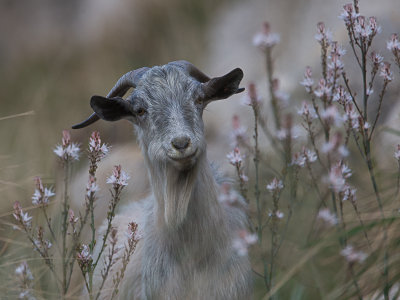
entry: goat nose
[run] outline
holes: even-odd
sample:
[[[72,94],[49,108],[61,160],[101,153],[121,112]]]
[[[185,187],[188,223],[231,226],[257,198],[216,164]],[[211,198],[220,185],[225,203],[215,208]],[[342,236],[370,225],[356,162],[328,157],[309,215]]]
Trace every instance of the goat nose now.
[[[177,150],[185,150],[190,144],[190,138],[187,136],[179,136],[181,137],[176,137],[172,139],[171,143],[173,147]]]

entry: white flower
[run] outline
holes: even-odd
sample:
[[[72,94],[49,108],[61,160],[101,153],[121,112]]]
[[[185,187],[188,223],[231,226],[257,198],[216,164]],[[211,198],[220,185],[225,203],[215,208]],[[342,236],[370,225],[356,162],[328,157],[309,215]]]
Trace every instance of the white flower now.
[[[308,149],[306,149],[302,152],[304,152],[304,155],[307,160],[312,163],[313,161],[314,163],[317,159],[317,157],[316,152],[313,151]]]
[[[282,180],[277,180],[279,179],[275,178],[266,186],[267,190],[268,190],[273,193],[273,192],[278,191],[283,189],[283,184]]]
[[[119,165],[120,166],[115,166],[112,175],[109,177],[108,177],[106,182],[112,184],[116,187],[117,186],[125,186],[129,184],[127,182],[130,178],[130,176],[125,172],[121,170],[121,166]]]
[[[397,150],[394,152],[394,156],[399,162],[400,160],[400,144],[398,144],[397,146]]]
[[[393,52],[398,51],[400,50],[400,40],[399,42],[397,34],[392,34],[391,38],[387,43],[387,49]]]
[[[228,183],[223,183],[221,186],[219,195],[218,196],[218,201],[223,204],[229,205],[233,205],[238,202],[239,198],[239,196],[237,192],[233,189],[232,189],[230,184]]]
[[[65,147],[58,144],[54,150],[54,153],[62,159],[65,160],[67,160],[71,158],[74,160],[78,160],[79,158],[79,153],[80,149],[77,143],[71,143]]]
[[[235,147],[233,151],[229,153],[226,157],[227,157],[230,163],[231,164],[235,166],[241,164],[244,157],[243,154],[242,156],[238,147]]]
[[[355,202],[356,200],[356,193],[357,189],[353,188],[352,188],[348,185],[346,185],[344,189],[342,201],[345,201],[350,200],[351,202]]]
[[[350,244],[343,249],[341,250],[340,254],[345,257],[346,260],[350,263],[352,263],[357,262],[362,263],[366,260],[367,256],[364,252],[360,251],[355,251],[353,247]]]
[[[382,65],[380,72],[380,74],[379,74],[385,81],[389,82],[393,80],[393,74],[390,69],[390,63],[386,62],[385,61]]]
[[[324,110],[322,110],[320,114],[322,119],[323,119],[336,126],[340,126],[343,123],[344,119],[339,112],[336,106],[335,105],[331,105]]]
[[[317,217],[319,219],[321,219],[327,223],[332,226],[336,225],[338,222],[338,220],[336,216],[330,212],[330,210],[326,208],[319,210]]]
[[[246,256],[248,253],[248,247],[251,245],[256,243],[258,239],[257,240],[257,235],[253,234],[251,234],[245,230],[240,230],[237,234],[237,236],[233,239],[232,244],[233,249],[234,249],[239,256]]]
[[[308,118],[312,120],[317,118],[318,117],[316,113],[314,108],[309,106],[309,104],[308,103],[304,101],[302,104],[301,108],[297,111],[298,114],[303,116],[307,119]]]
[[[268,214],[269,217],[275,216],[276,218],[281,219],[284,217],[284,213],[278,210],[275,212],[275,215],[274,213],[270,211]]]
[[[306,162],[306,157],[302,154],[298,152],[297,152],[295,153],[294,154],[292,160],[292,165],[296,165],[302,167],[304,167]]]

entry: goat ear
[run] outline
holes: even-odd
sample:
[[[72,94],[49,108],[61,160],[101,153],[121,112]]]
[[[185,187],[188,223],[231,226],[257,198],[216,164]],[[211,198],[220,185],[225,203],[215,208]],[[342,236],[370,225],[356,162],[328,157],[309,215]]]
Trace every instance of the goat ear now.
[[[102,119],[108,121],[116,121],[124,118],[128,118],[133,115],[130,103],[120,97],[110,98],[99,96],[91,96],[90,104],[95,113]]]
[[[239,85],[243,77],[243,71],[239,68],[237,68],[223,76],[219,77],[213,78],[207,82],[203,83],[203,89],[205,96],[204,101],[207,103],[214,100],[226,99],[227,98],[234,94],[240,93],[244,91],[244,88],[239,88]]]

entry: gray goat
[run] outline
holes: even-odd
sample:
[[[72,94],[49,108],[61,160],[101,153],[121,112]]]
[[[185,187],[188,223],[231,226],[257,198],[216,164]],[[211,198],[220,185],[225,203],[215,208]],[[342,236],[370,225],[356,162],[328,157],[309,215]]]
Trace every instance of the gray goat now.
[[[108,121],[123,119],[131,121],[135,127],[140,145],[149,173],[152,193],[147,199],[134,203],[114,219],[120,231],[125,231],[128,221],[137,221],[143,237],[139,242],[120,289],[120,298],[128,299],[252,299],[252,277],[250,264],[247,256],[239,256],[231,244],[238,231],[247,228],[247,219],[243,207],[223,205],[218,201],[220,186],[214,171],[207,159],[202,114],[205,107],[212,101],[227,98],[232,95],[244,91],[239,85],[244,73],[238,68],[221,77],[211,79],[187,61],[176,61],[165,65],[131,71],[120,78],[107,97],[93,96],[90,102],[94,112],[87,120],[72,128],[81,128],[89,125],[101,118]],[[131,87],[135,89],[125,101],[122,97]]]

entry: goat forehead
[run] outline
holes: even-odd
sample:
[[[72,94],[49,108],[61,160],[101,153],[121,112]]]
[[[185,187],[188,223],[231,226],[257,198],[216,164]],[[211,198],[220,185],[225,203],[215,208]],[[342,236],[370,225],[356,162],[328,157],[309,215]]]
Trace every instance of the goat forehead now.
[[[145,74],[138,87],[149,106],[159,106],[177,104],[182,105],[196,97],[199,89],[199,83],[194,81],[191,77],[188,76],[179,69],[171,66],[166,65],[161,67],[154,67]]]

